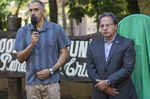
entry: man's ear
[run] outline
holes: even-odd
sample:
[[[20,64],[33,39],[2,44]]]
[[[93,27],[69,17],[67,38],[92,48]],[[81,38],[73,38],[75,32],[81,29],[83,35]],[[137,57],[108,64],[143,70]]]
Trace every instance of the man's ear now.
[[[45,16],[46,12],[45,8],[43,11],[43,16]]]

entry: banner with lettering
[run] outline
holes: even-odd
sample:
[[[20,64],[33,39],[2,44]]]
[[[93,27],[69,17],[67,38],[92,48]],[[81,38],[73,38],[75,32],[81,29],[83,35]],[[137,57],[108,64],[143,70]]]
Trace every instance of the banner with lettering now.
[[[89,44],[92,40],[97,38],[100,37],[100,33],[96,33],[94,34],[83,36],[69,36],[70,39],[72,43],[70,47],[68,47],[69,52],[70,56],[70,57],[67,63],[61,68],[61,73],[63,81],[64,80],[69,80],[82,82],[87,81],[85,82],[90,81],[87,74],[86,65],[86,55],[87,49]],[[26,67],[26,62],[25,62],[21,64],[17,61],[16,55],[16,51],[13,49],[14,45],[15,38],[16,34],[17,33],[12,31],[8,31],[2,32],[1,30],[0,35],[0,77],[25,77]]]

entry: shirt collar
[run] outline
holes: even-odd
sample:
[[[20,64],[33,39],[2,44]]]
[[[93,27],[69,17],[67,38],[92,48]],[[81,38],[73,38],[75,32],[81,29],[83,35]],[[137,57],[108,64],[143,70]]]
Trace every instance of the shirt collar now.
[[[104,42],[107,43],[112,43],[114,40],[117,34],[117,32],[114,37],[111,41],[107,42],[106,41],[105,36],[104,38]]]
[[[45,17],[44,19],[44,24],[43,28],[38,32],[42,32],[46,30],[51,28],[51,24],[50,26],[49,23],[47,19]],[[32,31],[33,31],[33,26],[30,22],[29,26],[29,30]]]

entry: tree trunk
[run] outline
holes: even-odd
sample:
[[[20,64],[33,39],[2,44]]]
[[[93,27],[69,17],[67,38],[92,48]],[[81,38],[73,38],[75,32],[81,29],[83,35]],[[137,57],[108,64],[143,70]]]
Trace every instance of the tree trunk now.
[[[133,14],[140,13],[139,5],[138,4],[138,0],[125,0],[127,1],[129,5],[128,6],[128,10]]]
[[[57,13],[58,15],[57,11],[58,13],[57,6],[57,1],[55,0],[49,0],[49,6],[50,10],[49,8],[50,13],[49,17],[50,15],[50,21],[53,22],[57,23],[57,18],[58,20],[57,16],[58,17]]]
[[[73,24],[73,19],[71,17],[70,22],[70,28],[71,30],[70,35],[73,36],[74,36],[74,32],[72,31],[74,31]]]
[[[64,1],[62,1],[62,13],[63,25],[65,31],[67,27],[66,22],[65,9],[64,5]]]
[[[23,1],[24,0],[21,0],[18,5],[17,9],[15,13],[15,16],[18,17],[18,13]]]
[[[3,30],[3,27],[1,19],[0,22],[0,30]]]

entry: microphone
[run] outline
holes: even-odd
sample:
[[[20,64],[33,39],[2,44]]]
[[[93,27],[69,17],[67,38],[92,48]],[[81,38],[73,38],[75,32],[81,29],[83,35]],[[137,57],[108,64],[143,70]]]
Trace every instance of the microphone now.
[[[38,23],[37,18],[33,16],[32,18],[31,16],[31,22],[33,26],[33,31],[37,31],[36,23],[37,24]]]

